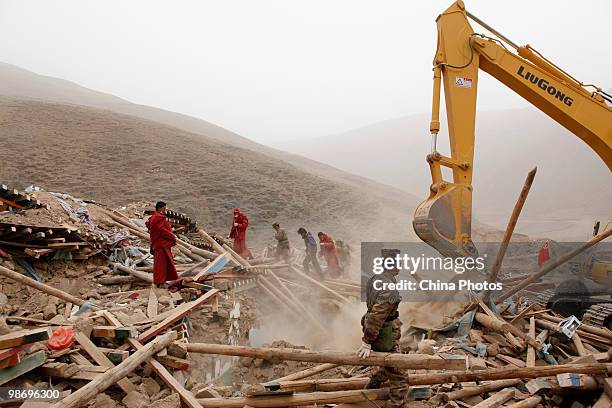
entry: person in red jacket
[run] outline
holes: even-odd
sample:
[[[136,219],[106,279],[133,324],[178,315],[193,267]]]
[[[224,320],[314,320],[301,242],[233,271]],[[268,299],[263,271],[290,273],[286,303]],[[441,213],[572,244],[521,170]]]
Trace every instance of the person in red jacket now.
[[[340,277],[341,272],[340,267],[337,249],[334,241],[331,236],[323,232],[319,232],[318,237],[320,242],[319,246],[320,246],[319,256],[323,256],[325,258],[328,268],[328,272],[331,278],[334,279]]]
[[[175,267],[171,248],[176,245],[176,238],[172,231],[171,226],[165,214],[166,210],[166,204],[161,201],[156,203],[155,212],[146,223],[150,236],[151,248],[154,258],[154,264],[153,283],[158,286],[170,281],[178,280],[179,278]]]
[[[247,216],[241,212],[239,208],[234,208],[233,213],[233,224],[230,233],[229,237],[233,240],[233,245],[232,249],[241,256],[246,259],[251,258],[251,254],[248,248],[246,241],[246,232],[249,222]]]

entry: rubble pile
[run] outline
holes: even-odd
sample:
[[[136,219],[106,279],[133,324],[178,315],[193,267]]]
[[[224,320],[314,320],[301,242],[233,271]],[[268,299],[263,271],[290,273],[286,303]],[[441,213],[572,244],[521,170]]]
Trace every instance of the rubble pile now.
[[[0,388],[15,391],[10,395],[0,394],[0,406],[30,406],[34,392],[53,408],[89,406],[97,408],[126,407],[271,407],[367,404],[381,407],[389,397],[388,383],[366,388],[373,373],[381,366],[395,367],[405,372],[408,406],[457,408],[528,407],[611,407],[612,386],[612,330],[573,317],[565,318],[529,299],[541,288],[535,279],[506,301],[481,300],[478,293],[441,326],[405,326],[401,353],[373,353],[362,360],[354,350],[313,350],[278,339],[258,347],[249,347],[252,334],[262,321],[286,319],[313,337],[327,339],[349,334],[335,331],[329,322],[358,307],[362,284],[348,279],[314,279],[299,266],[301,254],[295,252],[290,265],[268,256],[247,260],[237,255],[223,238],[209,233],[188,216],[168,211],[178,244],[172,249],[180,280],[165,288],[152,287],[152,259],[148,234],[144,225],[150,206],[138,202],[115,210],[64,194],[35,191],[22,194],[3,187],[0,225]],[[505,282],[520,285],[529,276],[502,275]],[[423,304],[423,310],[436,311],[436,306]]]

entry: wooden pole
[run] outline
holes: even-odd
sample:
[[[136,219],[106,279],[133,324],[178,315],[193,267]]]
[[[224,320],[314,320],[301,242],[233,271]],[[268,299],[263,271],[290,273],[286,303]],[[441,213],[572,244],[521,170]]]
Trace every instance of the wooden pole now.
[[[612,340],[612,331],[606,328],[602,328],[593,326],[583,323],[578,328],[578,332],[584,332],[596,335]],[[557,323],[563,320],[563,318],[558,317],[547,314],[540,314],[540,318],[547,320]]]
[[[296,307],[304,313],[304,315],[310,322],[313,326],[318,328],[321,333],[326,333],[326,329],[322,325],[297,297],[294,292],[288,289],[275,273],[270,270],[268,272],[271,277],[278,283],[279,290],[283,292],[292,300]]]
[[[532,396],[522,401],[518,402],[506,407],[507,408],[534,408],[538,406],[542,400],[542,396]],[[595,406],[592,407],[595,408]]]
[[[70,408],[83,406],[90,400],[133,371],[146,360],[162,350],[172,343],[177,337],[176,332],[172,331],[156,338],[141,349],[137,351],[123,362],[100,375],[90,382],[75,392],[58,402],[50,406],[50,408]]]
[[[206,265],[210,263],[212,261],[206,259],[202,261],[195,264],[184,270],[179,273],[178,272],[179,277],[186,277],[193,273],[196,269]]]
[[[303,380],[276,382],[270,382],[253,385],[246,390],[247,395],[257,395],[268,394],[272,392],[286,393],[289,392],[314,392],[323,391],[323,392],[352,390],[364,388],[370,379],[366,377],[364,378],[321,379],[315,380]]]
[[[306,317],[300,313],[299,309],[291,300],[287,295],[272,284],[263,276],[259,276],[257,279],[261,286],[264,286],[272,292],[281,300],[285,307],[290,309],[297,316],[301,318]]]
[[[612,364],[592,363],[594,364],[571,364],[547,366],[499,368],[491,369],[441,372],[437,373],[415,374],[408,374],[408,379],[407,381],[409,385],[429,385],[458,382],[500,380],[502,379],[547,377],[559,374],[570,373],[601,375],[612,373]]]
[[[530,276],[508,290],[495,299],[495,303],[500,303],[512,296],[532,283],[547,274],[585,250],[612,235],[612,229],[609,229],[598,235],[579,247],[565,254],[542,269],[541,271]]]
[[[291,272],[297,274],[303,278],[329,293],[338,299],[342,302],[348,304],[352,304],[348,299],[341,295],[337,292],[331,289],[325,285],[309,276],[296,268],[290,265],[289,269]]]
[[[188,352],[208,354],[214,354],[258,358],[266,360],[274,359],[323,363],[333,363],[341,365],[385,366],[408,369],[454,369],[466,367],[466,359],[453,359],[445,360],[439,357],[421,354],[408,354],[373,352],[367,359],[361,359],[356,352],[326,351],[315,351],[299,349],[281,348],[261,348],[215,344],[198,343],[178,344],[185,348]]]
[[[327,392],[319,392],[304,394],[268,396],[233,398],[207,398],[198,400],[204,408],[241,408],[246,406],[256,408],[268,408],[317,405],[320,406],[330,404],[357,403],[367,401],[371,401],[388,399],[388,388],[382,389],[356,390],[347,391]]]
[[[475,319],[484,326],[499,332],[503,334],[508,333],[512,333],[520,337],[525,340],[529,344],[537,349],[541,346],[536,342],[536,339],[530,336],[526,335],[521,331],[514,326],[507,322],[495,317],[492,317],[486,314],[482,313],[476,313]]]
[[[511,238],[523,207],[535,177],[537,170],[537,166],[528,173],[521,191],[513,209],[511,216],[509,220],[501,243],[497,253],[496,258],[488,277],[488,282],[493,283],[497,282],[498,274],[500,269]],[[482,298],[487,302],[490,296],[490,291],[486,290]]]
[[[522,379],[506,379],[504,380],[493,381],[485,384],[474,386],[467,386],[459,390],[453,391],[447,393],[441,394],[442,399],[446,402],[461,399],[494,391],[504,388],[514,386],[522,383]]]
[[[472,408],[496,408],[500,406],[514,397],[515,393],[515,389],[509,388],[508,388],[496,393],[490,397],[473,406]]]
[[[76,305],[82,306],[85,302],[85,301],[70,294],[30,278],[10,269],[0,266],[0,275],[8,278],[17,282],[34,288],[47,294]]]
[[[528,346],[528,347],[526,359],[526,366],[529,367],[535,367],[536,357],[536,348],[531,345]],[[535,325],[535,318],[531,316],[529,323],[529,335],[534,338],[536,332]]]
[[[182,386],[165,367],[165,366],[153,358],[146,359],[146,361],[163,381],[173,390],[178,393],[185,404],[188,408],[201,408],[201,406],[193,394]],[[104,309],[101,313],[106,320],[107,320],[109,324],[119,327],[123,324],[110,312]],[[130,338],[131,339],[127,339],[128,344],[137,350],[141,349],[144,347],[138,340]]]
[[[153,283],[153,274],[141,271],[140,271],[130,268],[118,263],[114,263],[113,266],[119,270],[128,273],[134,277],[149,283]]]
[[[298,380],[310,377],[332,369],[338,367],[338,364],[324,363],[311,368],[306,369],[298,372],[293,373],[283,377],[270,381],[274,382],[291,381]]]

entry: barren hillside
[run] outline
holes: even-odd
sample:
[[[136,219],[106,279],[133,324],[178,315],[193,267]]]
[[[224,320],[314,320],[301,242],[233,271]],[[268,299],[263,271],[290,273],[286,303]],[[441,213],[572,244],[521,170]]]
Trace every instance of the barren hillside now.
[[[210,138],[286,161],[310,174],[317,175],[332,181],[344,183],[361,188],[367,187],[368,194],[387,200],[397,201],[397,205],[414,207],[418,202],[417,198],[409,194],[362,177],[342,171],[327,164],[260,144],[209,122],[186,115],[149,106],[135,104],[112,95],[92,90],[66,80],[40,75],[13,65],[0,62],[0,81],[3,85],[0,89],[0,95],[37,99],[65,104],[73,104],[108,110],[151,120]]]
[[[301,223],[313,230],[327,229],[338,238],[368,238],[405,239],[413,235],[410,225],[410,205],[399,197],[395,200],[382,200],[378,195],[368,193],[368,187],[357,187],[307,173],[288,163],[250,150],[224,144],[216,140],[144,119],[86,107],[7,97],[0,97],[0,143],[4,146],[0,172],[0,181],[22,188],[30,183],[115,205],[141,200],[153,201],[164,198],[175,210],[192,212],[197,208],[196,218],[213,229],[224,232],[228,228],[233,206],[240,206],[249,215],[253,226],[252,232],[259,241],[269,239],[272,221],[277,220],[289,228],[292,234]]]

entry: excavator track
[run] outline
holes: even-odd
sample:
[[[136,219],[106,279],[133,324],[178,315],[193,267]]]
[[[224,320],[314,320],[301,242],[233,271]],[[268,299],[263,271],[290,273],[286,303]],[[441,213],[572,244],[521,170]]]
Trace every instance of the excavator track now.
[[[543,291],[539,294],[535,300],[535,303],[539,304],[541,306],[545,309],[548,307],[548,303],[551,298],[556,294],[555,290],[551,289],[548,289]]]
[[[585,312],[582,319],[583,323],[591,325],[598,327],[606,327],[611,324],[607,321],[610,316],[612,316],[612,303],[603,303],[595,305],[588,308]]]

